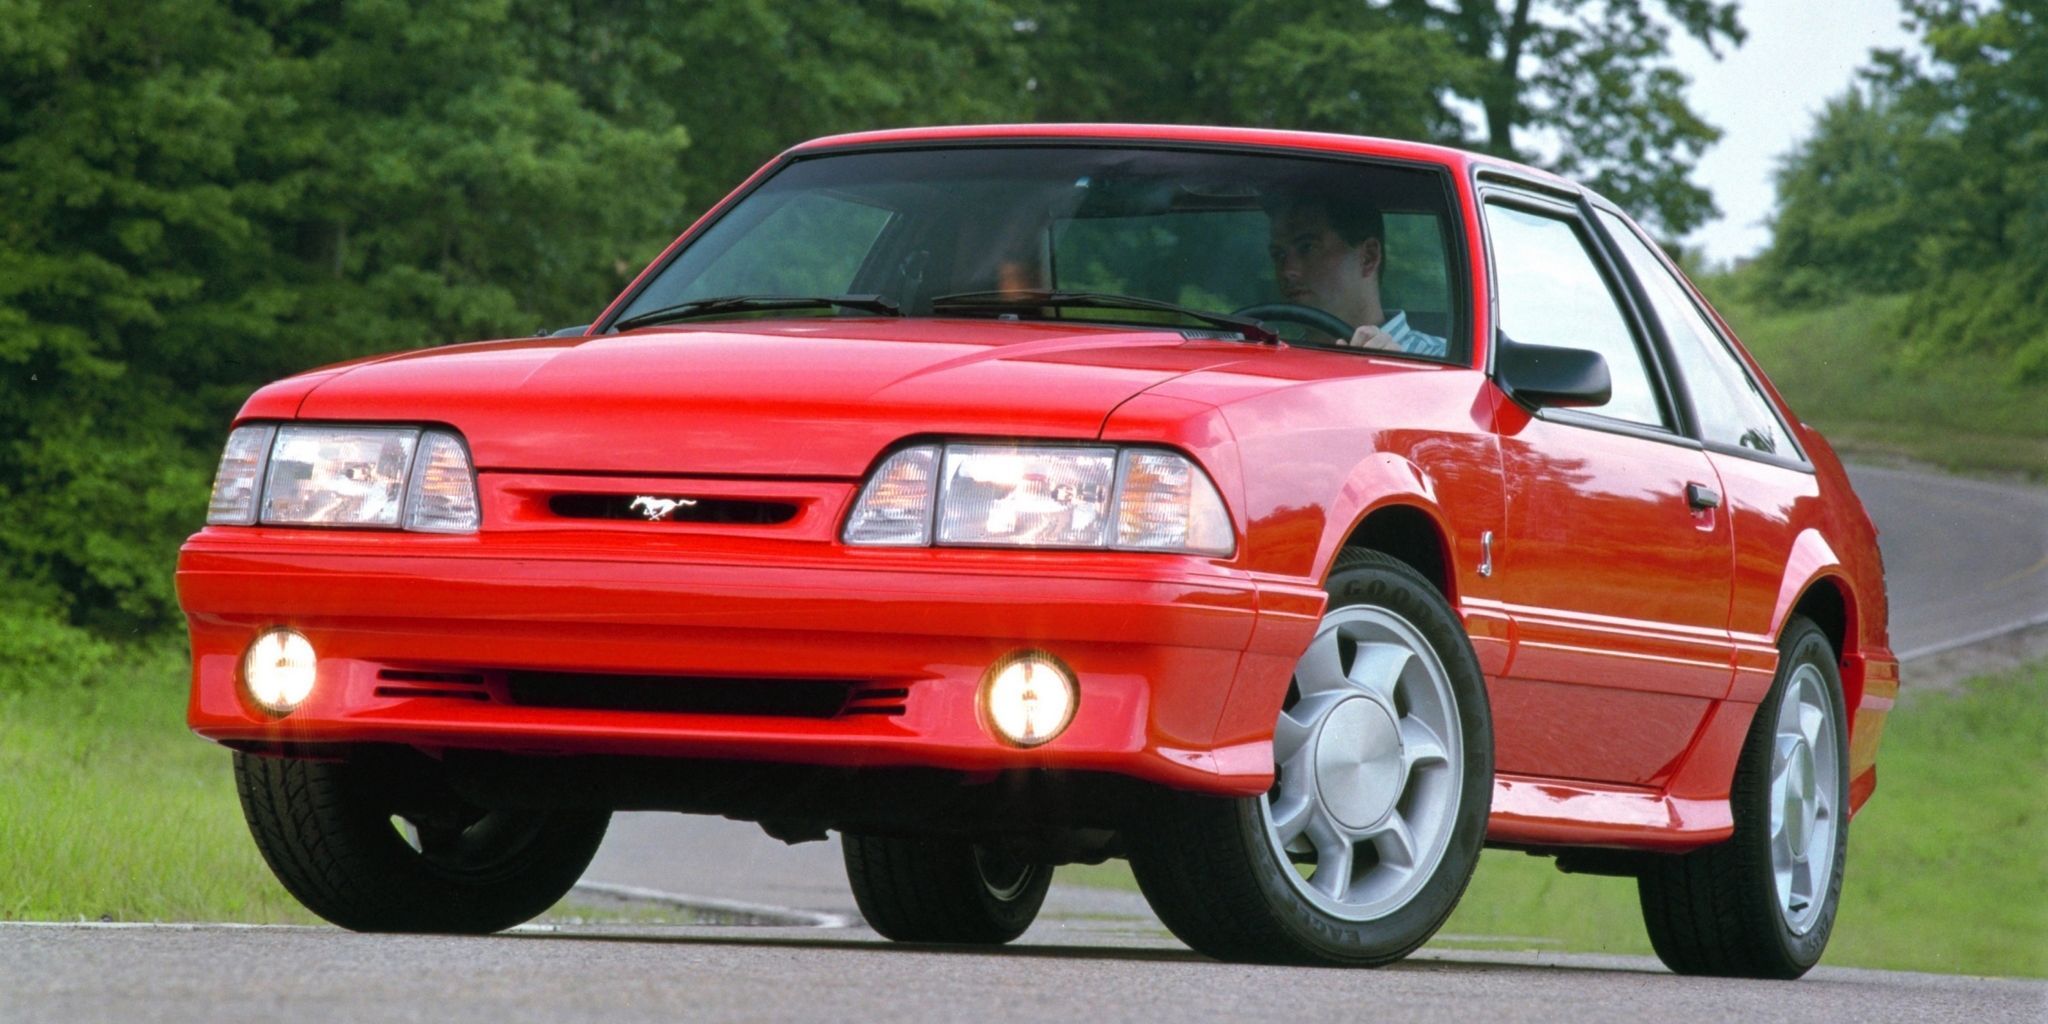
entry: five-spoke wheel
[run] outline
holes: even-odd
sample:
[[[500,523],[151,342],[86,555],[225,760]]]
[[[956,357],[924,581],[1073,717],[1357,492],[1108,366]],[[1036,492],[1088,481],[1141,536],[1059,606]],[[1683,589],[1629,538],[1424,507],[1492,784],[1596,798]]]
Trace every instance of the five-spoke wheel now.
[[[1176,935],[1200,952],[1228,960],[1371,965],[1397,961],[1423,943],[1449,915],[1468,881],[1483,842],[1492,784],[1492,739],[1484,686],[1470,643],[1440,591],[1408,565],[1376,551],[1346,551],[1329,579],[1330,605],[1296,671],[1274,731],[1275,782],[1267,794],[1237,800],[1165,794],[1146,821],[1126,833],[1133,871],[1154,909]]]
[[[1817,963],[1830,935],[1837,908],[1846,851],[1847,740],[1841,690],[1833,645],[1811,621],[1794,616],[1780,637],[1780,667],[1772,689],[1758,709],[1737,767],[1730,800],[1736,832],[1728,841],[1683,855],[1653,857],[1639,874],[1639,892],[1649,937],[1661,960],[1679,973],[1794,979]]]
[[[1450,839],[1462,786],[1463,765],[1457,702],[1446,671],[1415,626],[1382,607],[1355,605],[1334,610],[1325,620],[1297,668],[1293,693],[1277,722],[1274,740],[1277,782],[1262,805],[1277,858],[1313,868],[1308,876],[1291,876],[1303,896],[1335,917],[1370,921],[1408,902],[1434,872]]]

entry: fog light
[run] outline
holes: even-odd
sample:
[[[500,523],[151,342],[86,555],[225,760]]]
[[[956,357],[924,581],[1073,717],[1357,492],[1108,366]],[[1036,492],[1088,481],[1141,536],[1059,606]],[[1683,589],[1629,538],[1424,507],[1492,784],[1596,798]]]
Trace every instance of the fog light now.
[[[1077,700],[1076,685],[1070,670],[1049,655],[1031,651],[1000,662],[992,669],[982,688],[982,702],[986,721],[998,737],[1017,746],[1034,747],[1056,738],[1071,722]]]
[[[316,674],[316,657],[310,642],[299,632],[289,629],[274,629],[261,635],[251,644],[242,661],[242,680],[247,693],[260,706],[271,713],[282,716],[291,712],[307,698],[314,686]]]

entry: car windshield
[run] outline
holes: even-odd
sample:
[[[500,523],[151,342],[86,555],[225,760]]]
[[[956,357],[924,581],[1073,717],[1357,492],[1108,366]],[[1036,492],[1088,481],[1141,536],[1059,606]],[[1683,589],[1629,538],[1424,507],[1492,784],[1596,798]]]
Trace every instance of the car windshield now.
[[[1230,333],[1229,324],[1192,315],[1245,313],[1293,340],[1329,341],[1339,328],[1370,324],[1452,338],[1448,181],[1438,172],[1344,160],[1100,146],[1007,145],[840,153],[796,158],[717,219],[633,296],[614,321],[658,322],[672,309],[678,319],[899,314],[1081,320]],[[818,301],[707,302],[761,296]]]

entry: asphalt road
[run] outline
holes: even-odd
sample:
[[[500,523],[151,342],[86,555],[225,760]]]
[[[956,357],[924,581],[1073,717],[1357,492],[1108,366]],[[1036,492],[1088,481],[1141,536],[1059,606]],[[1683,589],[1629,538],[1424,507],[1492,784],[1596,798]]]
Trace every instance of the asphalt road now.
[[[422,1020],[442,1024],[568,1019],[639,1020],[1330,1020],[1372,1015],[1420,1021],[1774,1021],[2048,1021],[2048,983],[1821,968],[1794,984],[1677,978],[1649,959],[1428,949],[1402,965],[1377,971],[1281,969],[1218,964],[1196,957],[1165,934],[1137,895],[1056,885],[1041,921],[1018,943],[993,953],[892,946],[849,919],[836,927],[576,927],[475,939],[358,936],[327,928],[0,926],[0,1021]],[[1948,479],[1904,470],[1857,467],[1852,476],[1880,528],[1889,569],[1895,650],[1929,659],[1908,664],[1905,685],[1947,645],[1982,646],[2044,631],[2018,628],[2048,620],[2048,490]],[[749,825],[714,819],[636,814],[619,816],[586,880],[740,904],[799,909],[843,920],[857,917],[834,842],[785,847]]]
[[[860,932],[765,929],[618,930],[462,939],[349,935],[332,929],[121,929],[0,927],[0,1021],[95,1021],[419,1021],[434,1024],[504,1024],[511,1021],[812,1021],[1303,1022],[1372,1019],[1502,1024],[1567,1020],[1577,1024],[1725,1021],[1811,1022],[2038,1022],[2048,1016],[2048,983],[1823,969],[1794,984],[1677,978],[1644,961],[1506,955],[1426,956],[1378,971],[1265,968],[1212,963],[1166,943],[1103,929],[1042,926],[997,953],[887,946]]]
[[[1858,465],[1851,468],[1852,483],[1878,527],[1887,573],[1893,649],[1908,662],[2013,631],[2015,627],[2048,624],[2048,488],[1956,478],[1911,470]],[[1909,663],[1905,686],[1913,683]]]

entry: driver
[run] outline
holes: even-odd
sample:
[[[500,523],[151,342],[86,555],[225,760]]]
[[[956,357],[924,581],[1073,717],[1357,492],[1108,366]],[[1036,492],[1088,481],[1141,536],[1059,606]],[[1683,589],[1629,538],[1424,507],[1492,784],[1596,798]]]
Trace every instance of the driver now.
[[[1382,213],[1368,201],[1328,191],[1283,197],[1267,208],[1270,220],[1269,252],[1279,288],[1287,301],[1321,309],[1356,327],[1350,337],[1334,339],[1338,345],[1442,357],[1447,354],[1447,339],[1410,328],[1405,311],[1383,309],[1380,284],[1384,258]]]

